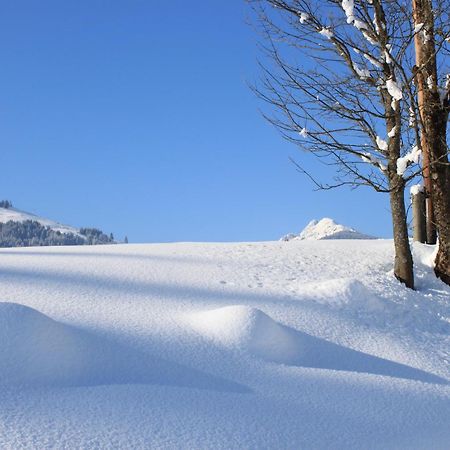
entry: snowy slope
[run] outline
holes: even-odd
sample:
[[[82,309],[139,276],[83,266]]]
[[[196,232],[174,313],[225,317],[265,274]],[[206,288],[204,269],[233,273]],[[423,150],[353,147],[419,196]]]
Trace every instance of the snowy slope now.
[[[450,440],[450,289],[434,278],[428,265],[433,248],[423,245],[414,246],[417,292],[404,289],[392,276],[392,240],[297,240],[288,245],[281,243],[112,245],[99,247],[61,247],[0,249],[0,448],[99,448],[240,449],[245,448],[446,449]]]
[[[311,221],[303,230],[299,235],[289,234],[281,238],[282,241],[299,240],[310,240],[333,239],[374,239],[376,238],[361,233],[352,228],[337,223],[332,219],[328,218],[324,218],[318,221],[316,220]]]
[[[55,231],[59,231],[62,233],[72,233],[76,235],[81,236],[78,229],[70,226],[64,225],[54,221],[40,217],[36,215],[22,211],[18,209],[14,208],[4,208],[0,207],[0,223],[5,223],[9,221],[22,222],[29,220],[39,222],[41,225],[49,227]]]

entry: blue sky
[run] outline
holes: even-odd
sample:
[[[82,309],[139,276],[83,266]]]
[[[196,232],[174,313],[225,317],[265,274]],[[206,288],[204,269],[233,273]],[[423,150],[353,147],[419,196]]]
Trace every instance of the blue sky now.
[[[384,237],[391,236],[387,196],[373,193],[368,189],[315,192],[311,182],[296,171],[288,156],[296,157],[315,173],[320,174],[324,168],[282,140],[278,133],[262,118],[258,109],[263,106],[246,85],[258,79],[256,35],[246,23],[248,8],[243,0],[173,0],[169,2],[152,0],[53,0],[31,1],[3,2],[0,11],[0,166],[0,197],[10,199],[19,208],[76,226],[96,226],[122,239],[126,234],[132,242],[271,240],[304,227],[309,220],[326,216],[369,233]]]

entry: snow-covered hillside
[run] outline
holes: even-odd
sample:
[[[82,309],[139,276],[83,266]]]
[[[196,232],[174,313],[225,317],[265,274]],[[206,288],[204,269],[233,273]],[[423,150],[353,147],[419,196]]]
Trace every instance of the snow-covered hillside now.
[[[170,244],[0,249],[0,449],[93,448],[237,449],[247,448],[306,449],[446,449],[450,440],[450,289],[434,278],[428,264],[433,248],[417,244],[414,249],[417,291],[406,290],[392,276],[392,240],[297,240],[288,244],[279,242],[224,244]]]
[[[12,208],[4,208],[0,207],[0,223],[5,223],[9,221],[20,222],[24,222],[29,220],[38,222],[42,225],[50,228],[55,231],[58,231],[62,233],[71,233],[76,235],[81,236],[78,229],[70,226],[64,225],[54,221],[40,217],[36,215],[11,207]]]
[[[25,247],[75,245],[90,245],[111,244],[115,243],[113,235],[107,235],[97,228],[77,228],[65,225],[12,207],[10,201],[0,201],[0,247]]]
[[[297,235],[292,233],[286,235],[281,238],[282,241],[299,240],[311,240],[334,239],[376,239],[376,238],[359,232],[352,228],[337,223],[332,219],[328,218],[324,218],[318,221],[313,220],[305,227],[301,233]]]

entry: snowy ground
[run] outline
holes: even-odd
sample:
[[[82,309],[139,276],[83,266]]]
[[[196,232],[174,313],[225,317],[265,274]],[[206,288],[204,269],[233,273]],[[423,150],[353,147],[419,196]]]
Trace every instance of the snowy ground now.
[[[217,449],[221,448],[350,449],[448,449],[450,445],[450,289],[433,278],[427,265],[433,248],[415,247],[417,293],[401,287],[391,275],[392,241],[328,240],[229,244],[178,244],[8,249],[0,252],[0,305],[0,449],[87,448],[162,448]]]

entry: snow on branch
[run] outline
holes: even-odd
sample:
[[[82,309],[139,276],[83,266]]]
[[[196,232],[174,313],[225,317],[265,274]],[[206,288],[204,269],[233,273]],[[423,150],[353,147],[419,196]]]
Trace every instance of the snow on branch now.
[[[383,172],[387,172],[387,166],[381,162],[382,161],[370,153],[368,152],[364,152],[360,154],[361,159],[365,162],[370,164],[378,168]]]
[[[404,156],[397,159],[397,174],[404,177],[404,175],[407,169],[410,165],[414,163],[418,163],[421,155],[421,151],[416,144],[411,150],[411,151]]]
[[[398,101],[402,99],[403,97],[402,90],[393,78],[389,78],[386,82],[385,87],[394,100]]]
[[[323,27],[322,29],[318,31],[319,33],[328,39],[330,39],[334,36],[333,31],[329,28]]]
[[[388,146],[387,142],[378,136],[376,136],[376,142],[379,149],[384,152],[388,150]]]

